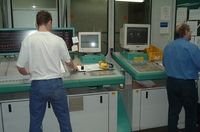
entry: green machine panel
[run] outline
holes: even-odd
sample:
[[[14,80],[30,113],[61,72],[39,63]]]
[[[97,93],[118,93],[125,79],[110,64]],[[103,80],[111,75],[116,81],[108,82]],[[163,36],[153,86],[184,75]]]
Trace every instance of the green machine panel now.
[[[124,84],[125,79],[123,74],[117,69],[115,67],[111,69],[107,70],[96,71],[78,72],[74,72],[69,69],[68,69],[66,65],[64,65],[65,73],[63,73],[63,81],[66,88],[77,88],[90,86],[95,87],[101,87],[105,85],[111,85],[109,86]],[[16,68],[16,65],[17,57],[5,57],[1,56],[0,59],[0,93],[15,92],[29,91],[31,81],[29,80],[30,76],[26,76],[20,75],[20,74]],[[77,57],[75,57],[74,62],[75,64],[81,60]]]
[[[101,60],[105,60],[105,56],[101,54],[97,55],[80,55],[79,58],[81,62],[86,64],[93,63],[97,63]]]
[[[112,55],[113,59],[123,68],[135,79],[138,80],[142,80],[159,79],[163,79],[167,77],[165,73],[164,67],[161,64],[161,62],[152,62],[148,60],[139,60],[141,61],[129,60],[127,59],[122,55],[118,52],[113,52]]]
[[[137,57],[139,57],[143,59],[144,60],[148,60],[148,56],[147,53],[138,53],[130,52],[132,53],[126,52],[120,52],[120,54],[128,60],[133,60]]]

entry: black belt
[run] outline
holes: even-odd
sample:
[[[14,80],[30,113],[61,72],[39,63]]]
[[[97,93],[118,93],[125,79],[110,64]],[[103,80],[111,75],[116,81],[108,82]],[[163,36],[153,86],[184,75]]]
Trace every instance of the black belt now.
[[[194,79],[180,79],[172,77],[168,77],[168,78],[173,79],[184,81],[190,81],[194,82],[196,80]]]

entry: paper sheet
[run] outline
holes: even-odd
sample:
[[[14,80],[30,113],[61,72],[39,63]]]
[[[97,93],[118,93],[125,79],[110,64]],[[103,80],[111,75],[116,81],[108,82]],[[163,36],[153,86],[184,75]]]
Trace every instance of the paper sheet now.
[[[198,21],[187,21],[187,23],[190,27],[190,29],[192,33],[191,35],[196,36],[197,35],[197,31],[198,25],[197,26]]]
[[[187,18],[187,7],[184,8],[183,6],[182,8],[178,8],[177,11],[176,21],[176,25],[186,22]]]
[[[61,69],[62,74],[63,73],[66,72],[63,65],[62,61],[60,61]]]
[[[195,36],[195,42],[194,42],[200,49],[200,36]]]
[[[157,85],[151,80],[143,80],[141,81],[137,81],[138,83],[146,87],[151,87]]]
[[[93,71],[98,70],[102,70],[104,69],[100,68],[98,63],[94,63],[96,64],[89,64],[81,66],[77,66],[79,71]],[[81,68],[82,67],[84,68]]]
[[[189,12],[189,20],[200,20],[200,16],[199,13],[200,15],[200,10],[198,9],[190,9]]]
[[[164,20],[170,20],[170,6],[161,6],[161,13],[160,17],[162,17],[159,19]]]

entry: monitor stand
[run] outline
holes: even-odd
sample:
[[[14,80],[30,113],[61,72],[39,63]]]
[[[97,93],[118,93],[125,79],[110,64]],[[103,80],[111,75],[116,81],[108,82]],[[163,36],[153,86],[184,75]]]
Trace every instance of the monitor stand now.
[[[148,56],[147,53],[140,52],[134,51],[124,51],[119,53],[128,60],[148,60]]]
[[[79,58],[83,64],[96,63],[97,63],[101,60],[105,60],[105,56],[102,54],[95,54],[97,53],[94,54],[91,53],[87,54],[79,55]]]

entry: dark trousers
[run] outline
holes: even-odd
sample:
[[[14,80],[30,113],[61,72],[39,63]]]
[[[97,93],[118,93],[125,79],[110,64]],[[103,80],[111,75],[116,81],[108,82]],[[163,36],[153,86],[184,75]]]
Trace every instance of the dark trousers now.
[[[197,89],[198,87],[195,81],[196,80],[185,80],[168,77],[167,80],[167,86],[166,84],[168,99],[169,104],[168,117],[168,132],[177,132],[178,130],[177,126],[179,118],[179,114],[182,108],[183,107],[185,111],[185,131],[188,132],[196,132],[196,122],[197,124],[196,111],[197,107],[198,95]]]

